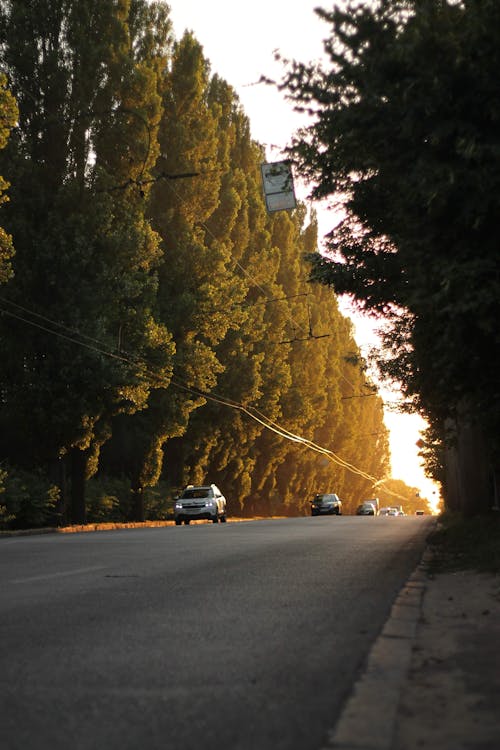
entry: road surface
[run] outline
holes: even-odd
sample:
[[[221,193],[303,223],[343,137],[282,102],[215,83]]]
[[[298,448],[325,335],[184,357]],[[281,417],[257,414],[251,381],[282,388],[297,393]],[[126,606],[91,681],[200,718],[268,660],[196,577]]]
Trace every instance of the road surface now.
[[[0,540],[1,603],[0,608],[0,722],[2,750],[309,750],[319,750],[388,615],[396,595],[420,559],[429,529],[430,518],[337,516],[221,524],[197,523],[190,526],[7,538]]]

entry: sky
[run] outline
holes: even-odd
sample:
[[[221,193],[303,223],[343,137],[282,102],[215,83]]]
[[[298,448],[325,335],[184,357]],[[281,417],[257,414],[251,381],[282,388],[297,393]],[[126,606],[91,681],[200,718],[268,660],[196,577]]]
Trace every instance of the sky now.
[[[276,88],[259,82],[261,76],[279,78],[283,68],[274,58],[277,50],[283,58],[306,62],[320,60],[323,52],[322,40],[329,36],[329,26],[315,14],[314,9],[319,6],[329,9],[334,5],[332,0],[255,0],[243,3],[231,0],[168,0],[176,38],[180,39],[186,29],[193,32],[211,66],[211,71],[221,76],[234,88],[249,119],[252,137],[266,148],[266,161],[278,161],[283,157],[282,149],[286,146],[295,130],[306,123],[303,116],[299,116]],[[385,421],[390,433],[392,476],[419,490],[421,496],[429,499],[434,506],[439,498],[439,488],[426,478],[418,456],[417,440],[426,423],[417,415],[403,415],[388,406],[385,411]],[[355,329],[355,337],[362,353],[367,353],[369,347],[377,343],[374,323],[354,313],[341,302],[341,310],[352,319]],[[318,215],[320,239],[335,224],[335,218],[325,205],[315,205]],[[391,405],[398,400],[398,395],[382,385],[381,396]],[[296,184],[297,197],[301,200],[308,201],[306,186]]]

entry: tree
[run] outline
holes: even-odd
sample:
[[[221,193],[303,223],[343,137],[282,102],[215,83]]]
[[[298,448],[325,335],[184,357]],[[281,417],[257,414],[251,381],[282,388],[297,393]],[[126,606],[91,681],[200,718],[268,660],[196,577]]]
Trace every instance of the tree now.
[[[5,74],[0,74],[0,149],[5,148],[11,130],[17,121],[18,113],[17,105],[14,98],[7,87],[7,80]],[[0,226],[0,284],[4,283],[12,276],[12,267],[10,261],[14,253],[12,237]],[[0,205],[8,201],[8,196],[4,193],[10,185],[0,176]]]
[[[217,321],[222,317],[227,327],[226,333],[214,347],[221,370],[217,380],[216,396],[221,392],[226,399],[246,407],[257,407],[265,389],[263,373],[266,303],[261,285],[268,289],[268,284],[275,272],[268,256],[270,236],[266,228],[267,219],[261,195],[259,166],[262,159],[262,149],[251,140],[249,123],[234,92],[228,84],[215,75],[211,79],[208,92],[209,100],[218,118],[218,162],[221,180],[218,206],[208,219],[205,226],[212,250],[224,263],[224,274],[219,281],[222,299],[215,294],[211,315]],[[228,488],[232,508],[239,512],[251,490],[255,459],[255,441],[264,427],[236,410],[222,407],[217,402],[209,401],[193,414],[184,441],[186,448],[186,478],[194,475],[215,477],[215,481]],[[200,442],[199,433],[206,435]]]
[[[144,408],[150,390],[169,379],[172,348],[168,331],[155,317],[156,271],[160,256],[159,239],[144,216],[148,180],[158,152],[156,137],[160,109],[155,69],[136,57],[129,32],[128,19],[136,21],[145,2],[71,1],[61,2],[1,3],[0,8],[3,59],[20,105],[19,129],[6,150],[5,166],[17,177],[7,219],[16,243],[15,278],[6,288],[11,310],[17,311],[14,322],[0,331],[6,354],[2,372],[3,393],[2,432],[10,438],[1,448],[16,464],[49,467],[57,475],[61,466],[70,472],[72,500],[67,516],[76,522],[85,522],[85,481],[96,469],[101,446],[110,436],[112,416]]]
[[[311,179],[315,198],[330,197],[345,214],[340,226],[328,235],[329,258],[312,257],[312,277],[356,298],[363,309],[392,319],[392,327],[384,342],[391,355],[381,362],[382,373],[401,381],[411,407],[420,409],[450,445],[467,424],[482,433],[490,467],[498,466],[500,401],[496,385],[499,336],[497,324],[499,289],[496,219],[499,207],[499,111],[496,104],[500,9],[497,3],[380,0],[372,4],[347,3],[346,8],[317,12],[332,28],[325,46],[329,67],[289,63],[282,85],[296,106],[312,113],[312,124],[296,134],[289,151],[305,177]],[[477,473],[474,492],[463,501],[467,513],[486,508],[491,501],[486,481]]]
[[[413,515],[418,510],[422,510],[429,514],[432,513],[431,498],[421,497],[418,489],[407,485],[402,480],[388,479],[377,489],[381,507],[397,507],[401,506],[404,513],[408,515]]]
[[[5,3],[0,2],[0,54],[20,103],[19,126],[0,158],[0,171],[14,176],[12,201],[6,209],[6,225],[16,241],[15,276],[5,287],[5,301],[11,315],[0,320],[2,408],[0,412],[0,452],[17,470],[48,475],[64,497],[67,477],[72,497],[63,521],[86,521],[86,481],[98,468],[131,489],[130,497],[120,497],[120,513],[139,521],[146,517],[144,490],[163,480],[171,489],[187,481],[217,481],[233,502],[232,512],[303,514],[311,494],[327,486],[355,498],[374,478],[361,470],[353,474],[344,459],[380,476],[388,459],[379,398],[366,388],[366,374],[350,330],[330,290],[309,291],[304,254],[317,252],[316,216],[301,205],[292,213],[267,214],[261,184],[262,147],[251,139],[250,125],[231,86],[215,75],[192,33],[174,43],[167,5],[161,2],[97,0]],[[264,427],[293,432],[340,453],[331,460]],[[363,435],[374,432],[382,438],[363,442]]]

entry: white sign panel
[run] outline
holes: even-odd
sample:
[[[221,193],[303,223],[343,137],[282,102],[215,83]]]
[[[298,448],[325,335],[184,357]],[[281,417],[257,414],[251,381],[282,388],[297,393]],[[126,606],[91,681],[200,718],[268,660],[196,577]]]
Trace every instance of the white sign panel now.
[[[265,163],[261,165],[261,170],[263,186],[267,210],[271,212],[279,210],[288,210],[296,208],[296,202],[291,164],[288,160],[283,162]]]

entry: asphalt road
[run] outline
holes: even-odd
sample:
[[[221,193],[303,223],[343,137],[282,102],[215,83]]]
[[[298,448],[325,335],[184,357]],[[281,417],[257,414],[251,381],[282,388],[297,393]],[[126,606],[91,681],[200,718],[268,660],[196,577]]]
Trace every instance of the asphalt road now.
[[[397,593],[420,560],[430,519],[410,517],[352,517],[342,516],[219,524],[199,523],[188,526],[0,539],[0,733],[2,750],[266,750],[320,750],[387,617]]]

